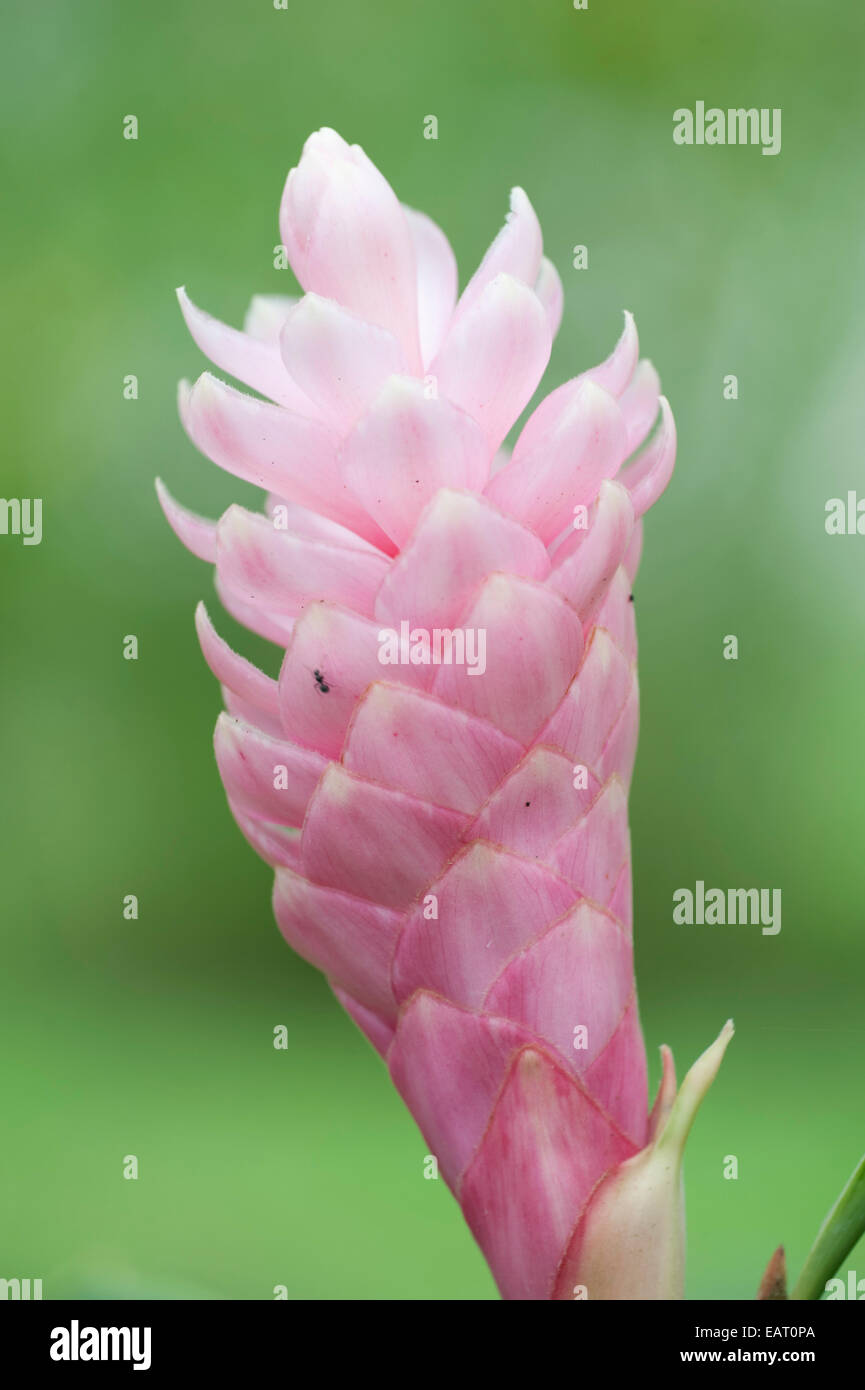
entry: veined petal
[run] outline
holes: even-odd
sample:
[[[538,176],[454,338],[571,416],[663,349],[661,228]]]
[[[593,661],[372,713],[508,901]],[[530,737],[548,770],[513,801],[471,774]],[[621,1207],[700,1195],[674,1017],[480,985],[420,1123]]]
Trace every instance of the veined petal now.
[[[217,523],[189,510],[176,501],[161,480],[157,477],[155,485],[159,503],[168,522],[175,534],[192,554],[208,563],[216,563],[216,537]]]
[[[586,1087],[637,1148],[642,1148],[648,1139],[647,1094],[648,1082],[644,1043],[639,1021],[636,999],[632,996],[616,1029],[600,1053],[584,1073],[583,1080]]]
[[[340,476],[337,460],[339,437],[329,426],[243,394],[205,373],[191,390],[180,388],[181,419],[194,445],[225,471],[283,497],[318,511],[376,542],[376,535],[365,512]]]
[[[280,228],[292,267],[303,288],[339,302],[368,322],[388,330],[401,342],[412,370],[419,366],[415,255],[407,217],[388,182],[357,145],[349,146],[334,130],[322,129],[308,138],[299,165],[288,175],[280,211]]]
[[[486,581],[462,621],[466,647],[465,665],[439,665],[431,688],[441,699],[486,719],[519,742],[528,743],[560,701],[580,660],[583,634],[576,614],[561,598],[543,586],[508,575],[494,574]],[[469,660],[470,643],[474,649]]]
[[[540,934],[572,906],[575,893],[570,885],[544,865],[477,841],[451,862],[440,879],[427,886],[423,903],[413,908],[398,943],[393,966],[393,989],[398,1002],[407,999],[416,989],[430,989],[457,1004],[477,1009],[505,963],[531,938]],[[495,1011],[511,1016],[506,1008]]]
[[[603,362],[585,373],[583,378],[589,378],[610,394],[617,397],[621,395],[632,379],[639,357],[639,340],[633,315],[627,309],[624,313],[624,329],[611,355]]]
[[[566,832],[554,846],[549,856],[550,865],[574,886],[581,895],[602,906],[610,903],[623,864],[629,859],[630,849],[626,796],[618,780],[612,777],[589,810],[573,829]]]
[[[560,276],[556,268],[550,260],[544,257],[541,262],[540,270],[534,288],[535,292],[545,311],[550,330],[551,338],[555,338],[561,324],[564,302],[564,292]]]
[[[267,676],[251,663],[232,649],[226,641],[219,636],[211,622],[204,603],[200,601],[195,612],[195,625],[204,658],[215,677],[243,700],[261,709],[278,722],[280,718],[278,692],[278,683]]]
[[[287,735],[334,758],[339,758],[348,725],[358,701],[369,686],[385,677],[402,684],[425,687],[432,683],[432,668],[415,665],[383,666],[380,660],[379,624],[334,605],[316,601],[305,608],[296,623],[286,651],[279,679],[280,710]]]
[[[638,569],[642,551],[643,537],[643,527],[642,520],[638,519],[635,524],[627,552],[622,563],[632,585]]]
[[[599,777],[605,782],[614,775],[626,789],[630,783],[636,752],[639,727],[639,695],[637,678],[635,669],[632,673],[630,690],[624,707],[616,722],[606,743],[597,768]]]
[[[400,343],[388,331],[366,322],[333,301],[312,293],[306,295],[290,313],[281,331],[280,349],[285,368],[315,403],[330,425],[340,433],[347,432],[375,397],[388,377],[408,370]]]
[[[592,503],[603,480],[614,476],[626,454],[626,428],[616,400],[590,379],[584,379],[566,402],[565,409],[552,413],[550,428],[541,428],[533,415],[517,441],[510,463],[492,478],[485,493],[498,506],[536,532],[548,544],[574,519],[575,507]]]
[[[244,319],[244,333],[260,342],[268,344],[278,349],[279,340],[282,328],[292,308],[299,302],[297,296],[273,295],[254,295],[251,300]]]
[[[217,570],[220,577],[251,603],[259,602],[279,613],[295,617],[307,605],[319,599],[341,603],[362,614],[371,614],[376,592],[387,569],[387,560],[378,553],[340,547],[276,530],[269,519],[233,505],[222,517],[217,528]]]
[[[417,268],[419,333],[423,364],[428,364],[438,351],[453,313],[457,296],[457,265],[450,243],[442,230],[426,215],[403,205],[413,243]]]
[[[437,382],[439,392],[471,415],[483,427],[491,455],[498,447],[534,393],[549,359],[552,338],[545,310],[532,289],[510,275],[501,274],[492,279],[462,314],[457,314],[430,369]]]
[[[480,428],[471,417],[447,400],[427,397],[420,382],[395,376],[388,381],[367,413],[361,418],[342,446],[343,478],[370,517],[401,547],[408,539],[425,504],[443,487],[464,488],[474,492],[482,489],[488,475],[490,452]]]
[[[455,624],[481,582],[496,570],[542,581],[550,573],[550,560],[540,539],[484,499],[470,493],[441,488],[426,507],[410,539],[386,575],[376,599],[376,617],[396,627],[404,620],[427,629]]]
[[[551,748],[539,746],[532,749],[496,788],[470,827],[468,835],[489,840],[524,856],[544,859],[555,842],[587,811],[602,787],[598,779],[589,768],[577,769],[569,758]]]
[[[514,1058],[479,1150],[462,1179],[461,1196],[465,1217],[491,1265],[504,1299],[534,1300],[550,1299],[558,1266],[575,1223],[597,1181],[633,1154],[634,1146],[617,1131],[572,1075],[537,1048],[527,1047]]]
[[[224,608],[242,626],[283,648],[290,639],[294,625],[294,617],[275,611],[265,603],[251,600],[245,588],[239,588],[232,577],[220,576],[218,569],[215,580],[216,590]]]
[[[292,870],[284,869],[276,873],[273,898],[274,913],[282,934],[297,953],[325,973],[332,983],[345,990],[358,1002],[388,1020],[396,1019],[396,1007],[390,984],[391,957],[403,919],[401,914],[358,897],[312,883]]]
[[[632,933],[633,923],[632,877],[630,859],[622,867],[611,899],[608,905],[608,910],[623,926],[628,933]]]
[[[284,866],[296,869],[300,868],[300,836],[298,831],[266,823],[252,816],[241,807],[233,804],[229,798],[229,807],[241,833],[257,854],[272,867]]]
[[[570,1069],[582,1075],[614,1035],[633,990],[633,962],[630,941],[613,918],[590,903],[580,902],[564,918],[552,925],[513,958],[492,985],[483,1002],[484,1010],[513,1019],[550,1044]]]
[[[486,288],[495,278],[503,273],[529,287],[535,284],[542,266],[543,239],[539,221],[527,196],[521,188],[514,187],[510,196],[510,208],[504,224],[486,252],[478,269],[467,285],[457,307],[457,317],[461,317],[480,297]]]
[[[635,514],[638,518],[654,503],[667,486],[675,464],[677,438],[674,419],[666,398],[662,396],[660,400],[662,418],[657,433],[639,456],[622,471],[619,480],[630,492]]]
[[[479,1144],[511,1057],[528,1040],[525,1032],[505,1019],[483,1018],[455,1006],[429,991],[415,994],[401,1014],[398,1031],[388,1058],[392,1078],[439,1162],[440,1170],[451,1188],[458,1191],[460,1176]]]
[[[633,452],[643,441],[657,418],[660,395],[660,379],[651,361],[642,360],[638,364],[630,381],[619,399],[619,406],[626,424],[628,453]]]
[[[323,541],[333,545],[382,554],[391,554],[395,551],[392,543],[380,532],[381,544],[376,544],[337,522],[307,507],[287,501],[270,492],[265,501],[265,513],[270,519],[275,529],[308,539]]]
[[[302,416],[316,416],[318,411],[316,406],[289,374],[274,343],[262,340],[226,325],[193,304],[181,286],[177,295],[185,321],[196,344],[216,366],[273,401]]]
[[[593,621],[608,631],[612,640],[630,663],[635,662],[637,653],[636,627],[632,597],[630,579],[624,565],[620,565],[611,582]]]
[[[594,617],[604,598],[616,572],[626,553],[634,525],[634,511],[628,491],[618,483],[606,479],[601,485],[586,530],[573,530],[555,553],[555,563],[547,581],[548,585],[563,596],[578,612],[584,624]]]
[[[302,838],[303,871],[315,882],[361,896],[389,907],[406,910],[457,848],[468,817],[402,793],[389,790],[347,773],[342,767],[331,763],[319,783],[309,805]],[[382,845],[387,845],[387,873],[382,872]]]
[[[332,983],[333,993],[358,1028],[381,1056],[386,1057],[394,1037],[394,1028],[392,1024],[354,999],[336,984]]]
[[[327,765],[327,760],[314,751],[284,740],[275,739],[225,714],[220,714],[216,725],[214,744],[217,764],[230,801],[250,815],[277,825],[301,827],[309,799]]]
[[[342,760],[346,769],[383,785],[418,796],[455,811],[473,814],[521,755],[522,747],[489,723],[448,706],[431,695],[403,686],[378,683],[371,685],[357,706],[348,733]]]
[[[223,684],[220,689],[226,713],[234,719],[273,738],[280,739],[284,738],[284,731],[278,718],[250,701],[238,695],[227,686]]]

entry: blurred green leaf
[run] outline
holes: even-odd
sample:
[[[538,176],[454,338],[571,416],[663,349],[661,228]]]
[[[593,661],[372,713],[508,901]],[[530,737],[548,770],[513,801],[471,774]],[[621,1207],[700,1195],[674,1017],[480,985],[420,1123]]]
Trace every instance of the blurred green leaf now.
[[[827,1283],[835,1274],[844,1260],[865,1232],[865,1156],[863,1156],[822,1225],[806,1260],[798,1280],[790,1294],[791,1300],[819,1299],[825,1291]]]

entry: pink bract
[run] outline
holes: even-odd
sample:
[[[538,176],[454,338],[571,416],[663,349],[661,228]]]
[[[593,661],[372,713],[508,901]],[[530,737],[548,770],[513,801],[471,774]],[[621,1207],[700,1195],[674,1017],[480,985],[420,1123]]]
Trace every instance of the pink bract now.
[[[641,359],[632,315],[609,359],[546,395],[506,453],[502,444],[538,388],[561,317],[563,292],[527,196],[515,188],[505,224],[459,299],[455,259],[444,233],[425,215],[404,207],[364,152],[327,129],[312,135],[286,184],[280,211],[281,238],[304,297],[254,299],[242,333],[209,316],[178,292],[193,339],[218,368],[260,394],[247,395],[207,373],[180,391],[180,414],[190,438],[211,461],[269,494],[261,514],[233,505],[215,524],[185,510],[159,485],[165,515],[185,545],[215,567],[219,599],[235,618],[285,651],[276,682],[225,645],[201,605],[195,618],[205,659],[222,686],[226,708],[216,724],[215,753],[230,806],[244,836],[275,870],[274,913],[287,942],[325,973],[341,1003],[382,1056],[508,1299],[614,1295],[627,1282],[609,1252],[626,1263],[635,1220],[617,1233],[608,1193],[625,1183],[612,1208],[647,1210],[639,1176],[676,1090],[670,1066],[650,1131],[645,1054],[634,985],[628,795],[639,726],[633,586],[645,513],[670,480],[676,445],[674,422],[651,363]],[[674,1297],[676,1287],[653,1267],[626,1297]],[[483,635],[484,663],[460,662],[456,633]],[[399,659],[383,664],[387,634],[400,634]]]

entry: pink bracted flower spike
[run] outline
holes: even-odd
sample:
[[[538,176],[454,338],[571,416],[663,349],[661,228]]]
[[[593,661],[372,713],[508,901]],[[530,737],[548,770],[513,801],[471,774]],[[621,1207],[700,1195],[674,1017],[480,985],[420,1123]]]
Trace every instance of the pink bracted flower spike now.
[[[562,312],[562,288],[525,192],[514,189],[507,221],[458,300],[455,258],[443,233],[427,216],[404,207],[363,151],[326,128],[311,136],[286,184],[280,213],[282,240],[304,297],[254,299],[242,333],[215,320],[178,292],[191,335],[216,366],[269,399],[247,396],[207,373],[179,392],[182,421],[194,444],[220,467],[267,490],[266,515],[231,506],[216,524],[185,510],[158,484],[165,516],[185,545],[216,568],[217,593],[232,616],[286,651],[275,682],[225,645],[201,605],[195,618],[205,658],[222,686],[227,711],[217,720],[215,753],[231,809],[245,837],[276,871],[274,911],[286,941],[325,973],[342,1005],[383,1056],[507,1298],[675,1298],[683,1296],[682,1144],[733,1029],[728,1024],[677,1091],[668,1049],[656,1108],[648,1115],[646,1065],[633,976],[631,883],[627,799],[639,724],[633,591],[645,513],[669,482],[676,449],[675,423],[652,364],[641,359],[632,315],[609,359],[552,391],[531,414],[508,457],[501,445],[540,383]]]

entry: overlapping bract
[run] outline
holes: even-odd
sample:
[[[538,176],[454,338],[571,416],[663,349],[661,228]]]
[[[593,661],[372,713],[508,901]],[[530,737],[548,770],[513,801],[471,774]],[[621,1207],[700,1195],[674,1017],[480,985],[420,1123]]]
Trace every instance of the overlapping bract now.
[[[514,189],[507,221],[459,300],[454,256],[442,231],[424,215],[403,207],[364,153],[327,129],[311,137],[281,201],[281,235],[304,297],[255,299],[241,333],[179,299],[194,339],[215,365],[267,399],[246,395],[207,373],[180,393],[181,418],[194,444],[222,468],[267,490],[264,513],[232,507],[214,524],[183,509],[159,486],[168,521],[193,553],[215,565],[218,596],[236,619],[286,650],[277,682],[257,670],[219,639],[202,605],[196,619],[203,652],[225,695],[214,746],[231,809],[249,842],[276,869],[274,911],[287,942],[326,974],[343,1005],[381,1053],[508,1298],[568,1297],[579,1267],[578,1230],[597,1183],[647,1144],[646,1066],[634,988],[627,796],[637,739],[638,703],[632,584],[640,553],[641,516],[665,487],[674,463],[675,428],[652,365],[641,360],[631,315],[610,358],[550,393],[528,418],[509,456],[501,444],[538,387],[561,315],[563,293],[526,194]],[[381,664],[379,633],[407,622],[412,630],[473,629],[486,633],[484,673],[456,664]]]

